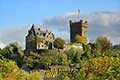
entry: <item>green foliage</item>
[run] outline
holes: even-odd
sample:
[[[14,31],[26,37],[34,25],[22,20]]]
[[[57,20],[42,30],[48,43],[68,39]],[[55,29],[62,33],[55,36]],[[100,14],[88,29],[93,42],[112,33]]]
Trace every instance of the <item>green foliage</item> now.
[[[16,43],[11,43],[7,46],[1,50],[0,49],[0,54],[5,58],[10,59],[16,61],[19,66],[21,66],[21,61],[24,55],[24,54],[20,46],[15,42]]]
[[[36,72],[30,72],[26,79],[27,80],[43,80],[41,74],[40,76],[40,72],[34,71]]]
[[[69,73],[65,73],[61,74],[58,76],[61,80],[67,77],[68,78],[71,80],[119,80],[120,78],[120,58],[110,57],[105,56],[105,57],[94,58],[87,60],[82,60],[81,63],[81,69],[77,70],[77,71],[75,70],[71,73],[67,74]]]
[[[59,49],[63,49],[65,42],[62,38],[59,37],[55,39],[54,43],[54,47],[58,48]]]
[[[80,63],[82,55],[82,50],[78,49],[75,49],[73,48],[67,51],[64,52],[67,54],[69,64],[78,63]]]
[[[34,34],[31,34],[26,38],[27,40],[26,44],[27,42],[27,48],[30,49],[34,49],[36,45],[36,38]]]
[[[81,75],[80,72],[75,72],[71,75],[74,76],[70,79],[75,80],[85,80],[85,78],[82,73]]]
[[[75,37],[74,42],[77,43],[86,44],[87,42],[86,38],[81,36],[77,34]]]
[[[6,55],[6,57],[12,56],[11,54],[17,54],[18,56],[23,57],[24,54],[23,54],[21,47],[16,42],[15,43],[10,43],[9,45],[2,49],[2,50],[0,50],[0,52],[2,55]],[[13,56],[14,56],[14,55]]]
[[[111,49],[112,49],[112,45],[111,42],[106,38],[108,37],[100,37],[96,39],[96,46],[98,51],[100,52],[99,55],[104,56],[110,55]],[[101,55],[101,53],[102,53],[102,54]]]
[[[61,53],[61,55],[60,53],[58,57],[58,61],[59,63],[57,64],[62,65],[68,65],[67,56],[65,53]]]
[[[113,50],[110,52],[110,56],[115,57],[116,57],[120,58],[120,50]]]
[[[67,59],[67,54],[65,53],[58,53],[54,52],[44,53],[39,54],[32,52],[31,52],[29,56],[25,56],[23,59],[23,64],[22,68],[23,66],[26,70],[26,68],[31,70],[36,69],[49,69],[47,68],[51,65],[68,65],[69,64],[67,60],[68,58]]]
[[[29,56],[26,57],[26,55],[23,60],[24,67],[30,69],[30,70],[37,69],[41,69],[39,68],[43,69],[47,69],[49,67],[47,66],[51,64],[50,56],[46,56],[48,55],[44,56],[44,54],[39,55],[39,54],[32,52],[31,52]]]
[[[3,59],[1,60],[0,58],[0,80],[42,80],[42,78],[39,72],[33,72],[27,73],[24,71],[20,70],[16,63],[10,60]]]
[[[62,74],[58,76],[58,80],[70,80],[70,79],[66,74]]]
[[[114,50],[113,51],[111,42],[105,37],[101,37],[97,39],[95,43],[85,44],[82,45],[83,49],[84,50],[80,49],[72,48],[70,50],[66,51],[59,52],[56,50],[46,51],[42,53],[38,53],[32,52],[28,55],[27,56],[23,54],[23,52],[17,43],[12,43],[0,50],[0,80],[42,80],[42,77],[38,71],[32,72],[31,70],[45,69],[46,70],[44,78],[45,77],[54,77],[58,80],[120,80],[120,50]],[[58,38],[57,38],[55,42],[60,43],[56,45],[58,49],[63,48],[63,41]],[[31,72],[26,72],[20,69],[17,65],[22,64],[22,69],[30,71]],[[51,66],[54,66],[54,68],[51,68]],[[55,67],[56,65],[57,67],[57,68]],[[59,67],[62,66],[62,68]],[[21,61],[18,60],[20,59]],[[13,60],[15,61],[10,61]],[[61,44],[62,42],[62,46]]]
[[[92,58],[91,50],[91,46],[89,44],[85,45],[83,43],[83,50],[82,59],[85,58],[89,59]]]
[[[82,67],[80,71],[81,74],[84,74],[84,77],[86,77],[86,79],[92,78],[93,80],[95,78],[101,80],[108,79],[109,80],[114,79],[109,77],[113,77],[113,75],[115,75],[114,78],[115,79],[119,80],[119,76],[120,74],[119,69],[120,71],[119,67],[120,69],[120,59],[119,58],[109,57],[105,57],[107,56],[104,57],[94,58],[87,61],[82,61]]]

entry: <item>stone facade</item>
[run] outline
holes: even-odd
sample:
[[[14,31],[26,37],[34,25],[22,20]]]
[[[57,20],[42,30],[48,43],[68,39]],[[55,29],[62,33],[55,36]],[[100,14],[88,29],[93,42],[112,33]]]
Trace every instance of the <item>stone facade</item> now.
[[[70,41],[73,42],[74,42],[75,37],[77,34],[81,36],[86,38],[87,28],[87,21],[80,20],[79,22],[72,22],[71,20],[69,21],[70,25]]]
[[[37,27],[33,24],[31,28],[28,32],[28,35],[26,37],[26,51],[34,51],[44,49],[52,49],[53,48],[54,34],[51,32],[46,31],[48,30],[44,31],[43,31],[39,28],[35,28]]]

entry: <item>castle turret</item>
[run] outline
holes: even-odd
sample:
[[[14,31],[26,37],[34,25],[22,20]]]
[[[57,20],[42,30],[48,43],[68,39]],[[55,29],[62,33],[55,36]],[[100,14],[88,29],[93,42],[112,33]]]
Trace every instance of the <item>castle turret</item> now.
[[[70,25],[70,41],[73,42],[74,42],[75,36],[78,35],[79,35],[85,38],[88,36],[86,36],[87,30],[87,21],[80,20],[79,22],[72,22],[71,20],[69,21]]]

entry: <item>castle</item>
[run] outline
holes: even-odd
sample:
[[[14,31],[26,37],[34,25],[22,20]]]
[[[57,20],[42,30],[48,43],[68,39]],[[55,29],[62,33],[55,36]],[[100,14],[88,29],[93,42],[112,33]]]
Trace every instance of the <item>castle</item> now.
[[[53,33],[51,32],[46,31],[48,30],[44,31],[43,31],[39,28],[38,28],[33,24],[30,30],[28,30],[28,35],[26,37],[26,48],[25,52],[26,50],[28,54],[30,51],[36,51],[46,49],[53,49],[54,47],[54,42],[55,38]],[[78,35],[82,36],[83,37],[87,40],[86,34],[87,32],[87,21],[80,20],[79,22],[72,22],[71,20],[69,21],[70,27],[70,41],[73,42],[74,42],[75,36]]]
[[[48,30],[44,31],[43,31],[39,28],[38,28],[33,24],[30,30],[28,30],[28,35],[26,37],[26,49],[27,53],[29,51],[34,51],[42,49],[52,49],[53,48],[53,44],[55,37],[54,39],[54,34],[51,32],[46,31]]]

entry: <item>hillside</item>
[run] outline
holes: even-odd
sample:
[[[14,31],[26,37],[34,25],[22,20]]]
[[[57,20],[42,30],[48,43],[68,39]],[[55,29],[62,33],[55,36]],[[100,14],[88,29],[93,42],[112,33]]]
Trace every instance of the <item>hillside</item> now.
[[[59,52],[59,50],[50,50],[40,53],[30,52],[30,54],[29,55],[25,55],[18,44],[16,43],[11,43],[7,46],[4,48],[0,50],[0,76],[1,80],[8,79],[12,78],[12,80],[36,80],[36,79],[39,80],[45,79],[44,80],[50,79],[65,80],[77,80],[81,79],[84,80],[88,79],[102,80],[106,79],[111,80],[115,79],[118,80],[120,79],[120,50],[115,51],[117,50],[112,49],[112,45],[109,40],[104,37],[99,37],[101,38],[97,38],[95,43],[92,43],[82,44],[83,49],[79,48],[75,48],[67,49],[63,51]],[[75,44],[70,44],[73,45]]]

